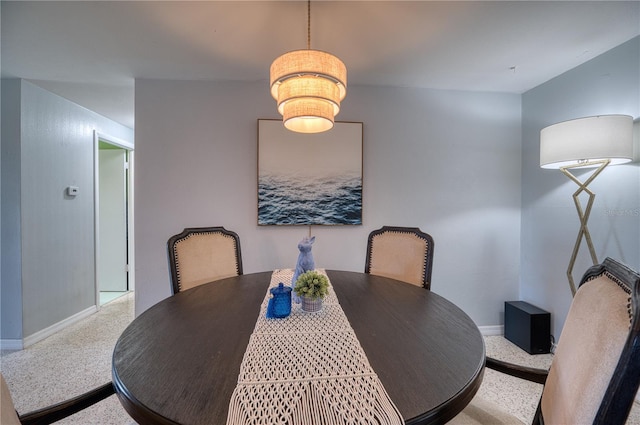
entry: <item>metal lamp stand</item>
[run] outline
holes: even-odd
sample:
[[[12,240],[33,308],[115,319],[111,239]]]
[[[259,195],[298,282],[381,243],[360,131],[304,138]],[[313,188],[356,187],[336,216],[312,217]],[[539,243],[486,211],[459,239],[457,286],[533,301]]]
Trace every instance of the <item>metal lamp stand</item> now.
[[[569,264],[567,271],[567,275],[572,293],[575,297],[576,289],[572,273],[577,255],[579,250],[582,238],[585,238],[594,266],[598,262],[587,224],[595,197],[595,194],[587,187],[602,171],[611,161],[607,159],[608,160],[582,161],[574,165],[559,167],[562,172],[579,186],[578,190],[573,195],[574,201],[580,221],[580,228]],[[594,165],[599,165],[592,175],[583,182],[582,182],[568,170],[574,168],[580,168]],[[582,192],[586,192],[589,196],[586,207],[583,211],[579,196]]]

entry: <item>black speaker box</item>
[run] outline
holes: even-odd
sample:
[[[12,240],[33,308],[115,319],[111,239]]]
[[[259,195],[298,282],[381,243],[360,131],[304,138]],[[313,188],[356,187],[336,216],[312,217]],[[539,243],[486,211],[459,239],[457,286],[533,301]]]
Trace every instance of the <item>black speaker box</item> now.
[[[550,352],[551,341],[550,336],[550,313],[528,303],[523,301],[505,301],[504,332],[505,338],[512,342],[530,354],[545,354]]]

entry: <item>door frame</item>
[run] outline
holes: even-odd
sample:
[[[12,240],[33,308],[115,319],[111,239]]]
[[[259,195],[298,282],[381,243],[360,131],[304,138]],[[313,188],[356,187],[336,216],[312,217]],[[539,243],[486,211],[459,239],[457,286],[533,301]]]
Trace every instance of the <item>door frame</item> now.
[[[134,183],[134,145],[127,141],[94,130],[93,139],[94,167],[94,271],[95,293],[95,305],[98,310],[101,308],[100,303],[100,296],[99,267],[100,263],[99,230],[100,217],[99,210],[99,145],[101,141],[105,143],[127,150],[128,155],[127,201],[127,227],[128,271],[128,287],[129,291],[133,291],[135,287],[135,282],[134,235],[134,231],[133,227],[134,223]]]

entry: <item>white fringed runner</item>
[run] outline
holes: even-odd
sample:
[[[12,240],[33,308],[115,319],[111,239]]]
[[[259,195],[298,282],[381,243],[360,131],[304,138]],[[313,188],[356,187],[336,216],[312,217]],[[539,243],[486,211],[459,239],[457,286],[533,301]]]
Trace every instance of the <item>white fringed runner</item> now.
[[[324,299],[323,308],[320,312],[312,313],[303,312],[299,304],[292,304],[292,314],[284,319],[266,319],[266,310],[270,294],[268,289],[242,362],[237,385],[230,401],[227,425],[258,425],[277,424],[300,425],[375,424],[404,424],[403,419],[370,365],[356,336],[339,304],[331,285],[328,296]],[[269,288],[277,286],[279,282],[289,284],[293,275],[293,269],[274,270]],[[323,269],[316,269],[321,273],[326,274]]]

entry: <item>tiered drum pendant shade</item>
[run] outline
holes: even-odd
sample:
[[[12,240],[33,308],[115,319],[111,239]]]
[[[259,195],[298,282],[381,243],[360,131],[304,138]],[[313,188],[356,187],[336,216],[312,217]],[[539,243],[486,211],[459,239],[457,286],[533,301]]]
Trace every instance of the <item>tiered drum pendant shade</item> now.
[[[347,73],[346,67],[340,59],[326,52],[310,49],[310,2],[308,2],[308,32],[307,49],[288,52],[276,59],[271,65],[270,74],[271,95],[277,100],[278,111],[283,117],[284,126],[291,131],[306,133],[316,133],[326,131],[333,127],[335,115],[339,114],[340,102],[346,97]]]

